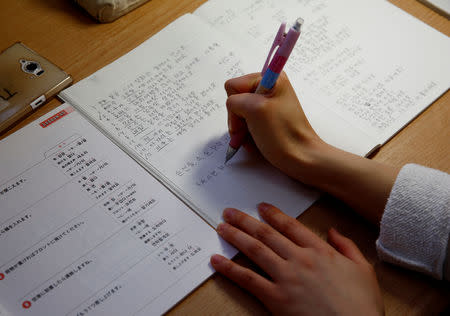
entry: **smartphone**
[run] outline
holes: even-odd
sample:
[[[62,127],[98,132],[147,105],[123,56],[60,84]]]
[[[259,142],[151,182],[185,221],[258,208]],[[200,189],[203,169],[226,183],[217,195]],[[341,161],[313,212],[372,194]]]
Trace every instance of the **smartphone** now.
[[[72,83],[72,77],[49,61],[21,43],[16,43],[0,53],[0,134],[14,123],[23,118]]]

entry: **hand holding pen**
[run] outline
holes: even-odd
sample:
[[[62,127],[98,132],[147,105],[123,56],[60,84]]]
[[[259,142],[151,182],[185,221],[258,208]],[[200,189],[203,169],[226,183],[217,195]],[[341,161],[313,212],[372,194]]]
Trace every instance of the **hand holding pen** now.
[[[256,94],[265,94],[271,91],[282,71],[300,35],[303,19],[299,18],[294,25],[289,31],[288,33],[285,33],[286,23],[282,23],[279,29],[272,46],[262,71],[262,75],[263,77],[255,91]],[[244,129],[240,129],[239,133],[232,135],[230,141],[226,156],[226,163],[233,157],[245,140],[247,133]],[[278,46],[278,48],[272,60],[271,59],[273,52]],[[241,124],[246,124],[242,122]]]

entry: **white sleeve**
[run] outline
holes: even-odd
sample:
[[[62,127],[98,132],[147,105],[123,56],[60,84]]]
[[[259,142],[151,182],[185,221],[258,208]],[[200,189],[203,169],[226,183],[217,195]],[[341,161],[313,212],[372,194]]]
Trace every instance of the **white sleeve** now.
[[[450,280],[449,265],[449,257],[450,215],[450,175],[440,171],[413,164],[408,164],[402,168],[396,180],[387,202],[380,226],[380,235],[376,243],[378,254],[381,259],[401,266],[428,274],[436,278]]]

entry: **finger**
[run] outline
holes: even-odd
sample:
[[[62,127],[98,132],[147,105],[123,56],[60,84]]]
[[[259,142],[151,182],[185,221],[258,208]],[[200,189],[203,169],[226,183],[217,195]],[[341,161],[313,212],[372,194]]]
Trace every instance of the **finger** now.
[[[368,263],[364,256],[354,242],[350,239],[342,235],[333,228],[328,231],[328,242],[338,251],[343,255],[355,262],[361,264],[368,264]]]
[[[267,101],[265,96],[259,94],[249,93],[240,93],[242,94],[237,94],[229,96],[226,102],[228,112],[234,114],[238,117],[242,119],[248,119],[252,115],[258,110],[264,107]]]
[[[236,94],[251,92],[255,91],[261,79],[260,73],[254,73],[239,77],[228,80],[225,83],[225,89],[228,96]]]
[[[256,153],[260,154],[260,152],[256,145],[256,144],[253,138],[250,134],[247,134],[247,136],[244,142],[243,146],[248,152],[257,154]]]
[[[245,118],[250,117],[252,111],[253,111],[260,106],[261,102],[264,102],[264,97],[260,95],[256,95],[251,93],[244,93],[230,96],[227,100],[228,120],[229,133],[231,138],[230,142],[230,146],[234,148],[238,148],[243,145],[245,141],[246,135],[248,135],[248,127],[246,123]]]
[[[242,252],[273,278],[278,280],[280,271],[283,271],[283,268],[285,261],[260,241],[227,223],[222,223],[216,228],[219,235]]]
[[[235,114],[230,111],[228,111],[228,125],[230,137],[230,146],[236,149],[240,147],[244,142],[247,134],[248,134],[248,129],[244,119],[239,117]]]
[[[258,206],[259,213],[266,222],[297,245],[303,247],[320,249],[329,246],[323,240],[294,218],[287,215],[273,205],[266,203],[260,203]]]
[[[241,147],[244,143],[246,138],[246,133],[245,131],[241,131],[238,133],[236,133],[231,136],[229,144],[232,148],[237,149]]]
[[[281,257],[285,259],[289,258],[296,250],[297,246],[277,231],[270,226],[236,209],[229,208],[224,211],[223,216],[226,222],[238,228],[254,238],[260,241]]]
[[[254,295],[259,299],[264,302],[269,298],[269,293],[271,293],[276,289],[273,283],[251,270],[243,267],[228,259],[222,256],[218,255],[213,255],[210,261],[214,269],[236,283],[241,287],[245,289]]]

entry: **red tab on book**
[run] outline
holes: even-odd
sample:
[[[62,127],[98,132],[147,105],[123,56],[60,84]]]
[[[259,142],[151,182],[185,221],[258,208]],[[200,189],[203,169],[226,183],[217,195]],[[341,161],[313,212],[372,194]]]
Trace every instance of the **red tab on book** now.
[[[74,111],[75,110],[71,107],[67,107],[67,108],[62,110],[54,115],[48,118],[39,124],[41,127],[45,128],[52,124],[58,120]]]

